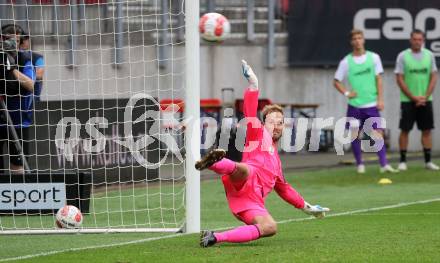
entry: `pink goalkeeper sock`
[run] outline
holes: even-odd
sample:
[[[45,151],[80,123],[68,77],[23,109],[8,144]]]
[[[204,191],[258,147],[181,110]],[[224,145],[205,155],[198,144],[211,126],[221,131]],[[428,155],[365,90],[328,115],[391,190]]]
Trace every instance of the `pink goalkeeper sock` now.
[[[236,163],[226,158],[223,158],[223,159],[215,163],[211,166],[210,165],[209,169],[217,173],[222,175],[227,174],[227,175],[231,174],[235,171],[236,167]]]
[[[214,233],[218,243],[222,242],[241,243],[250,241],[258,239],[260,237],[260,233],[257,225],[244,225],[246,226],[241,226],[231,230],[219,233]]]

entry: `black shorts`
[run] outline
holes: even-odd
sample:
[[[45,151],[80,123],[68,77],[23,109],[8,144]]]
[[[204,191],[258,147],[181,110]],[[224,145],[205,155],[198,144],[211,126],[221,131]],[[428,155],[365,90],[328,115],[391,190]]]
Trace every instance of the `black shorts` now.
[[[431,101],[428,101],[425,106],[421,106],[417,107],[414,102],[401,102],[401,115],[399,127],[402,131],[411,131],[414,125],[414,122],[417,122],[417,126],[419,130],[430,130],[434,128],[434,123],[432,103]]]

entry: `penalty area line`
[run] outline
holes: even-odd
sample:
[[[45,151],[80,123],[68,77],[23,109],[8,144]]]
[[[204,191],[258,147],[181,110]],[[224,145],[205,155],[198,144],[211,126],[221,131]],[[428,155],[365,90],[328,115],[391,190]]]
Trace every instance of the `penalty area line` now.
[[[343,216],[361,213],[378,211],[383,210],[396,208],[408,206],[412,205],[430,203],[440,201],[440,198],[433,198],[435,199],[419,200],[421,201],[405,202],[396,204],[372,208],[361,209],[343,212],[331,214],[327,215],[326,218],[331,217]],[[291,219],[279,221],[280,224],[285,223],[301,221],[310,220],[315,218],[311,216],[312,217],[305,218]]]
[[[130,241],[110,244],[93,246],[75,248],[60,250],[46,252],[16,257],[0,259],[0,262],[20,260],[32,258],[52,255],[67,252],[72,252],[84,250],[105,248],[135,244],[153,241],[170,238],[178,237],[184,235],[190,235],[185,233],[183,234],[174,234],[148,238]],[[396,208],[419,204],[423,204],[435,202],[440,201],[440,198],[434,198],[436,199],[431,199],[409,202],[398,203],[398,204],[384,206],[371,208],[361,209],[343,212],[330,214],[325,217],[335,217],[355,214],[369,212],[377,211]],[[304,221],[315,219],[314,217],[309,217],[305,218],[300,218],[284,220],[276,222],[279,224]],[[233,226],[228,227],[213,229],[217,231],[231,228],[235,226]]]

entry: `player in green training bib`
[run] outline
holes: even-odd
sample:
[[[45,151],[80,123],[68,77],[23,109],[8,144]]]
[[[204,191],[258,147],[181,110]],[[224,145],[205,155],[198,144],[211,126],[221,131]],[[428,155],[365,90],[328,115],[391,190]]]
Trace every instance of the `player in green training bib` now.
[[[342,94],[346,96],[348,104],[347,117],[356,120],[359,126],[355,126],[351,122],[346,125],[351,131],[354,139],[351,144],[353,153],[356,160],[357,168],[357,173],[365,173],[365,167],[362,159],[361,148],[361,142],[358,137],[359,133],[357,129],[362,130],[366,121],[373,121],[374,136],[383,141],[383,134],[381,124],[379,111],[384,109],[382,82],[383,67],[379,55],[369,51],[366,51],[364,46],[365,42],[364,36],[362,31],[354,29],[350,34],[350,42],[354,51],[342,59],[335,74],[334,81],[335,88]],[[388,164],[385,144],[376,150],[379,158],[380,167],[380,172],[398,172]],[[346,80],[346,84],[342,83]]]
[[[416,122],[418,128],[422,133],[422,142],[425,160],[425,167],[430,170],[439,170],[440,168],[435,164],[431,162],[431,158],[432,138],[431,131],[434,127],[432,96],[437,80],[437,68],[434,57],[431,51],[423,48],[425,37],[423,32],[419,30],[415,30],[411,33],[410,42],[410,48],[403,51],[397,57],[395,70],[397,83],[401,91],[400,99],[401,103],[401,117],[399,126],[401,130],[399,139],[400,159],[399,170],[407,170],[406,157],[409,133]]]

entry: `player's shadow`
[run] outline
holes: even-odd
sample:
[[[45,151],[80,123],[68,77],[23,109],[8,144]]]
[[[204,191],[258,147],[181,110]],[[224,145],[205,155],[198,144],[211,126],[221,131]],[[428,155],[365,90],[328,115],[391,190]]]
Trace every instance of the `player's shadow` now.
[[[264,245],[260,242],[251,242],[249,243],[224,243],[220,245],[216,245],[213,247],[226,247],[224,248],[229,247],[261,247]]]

